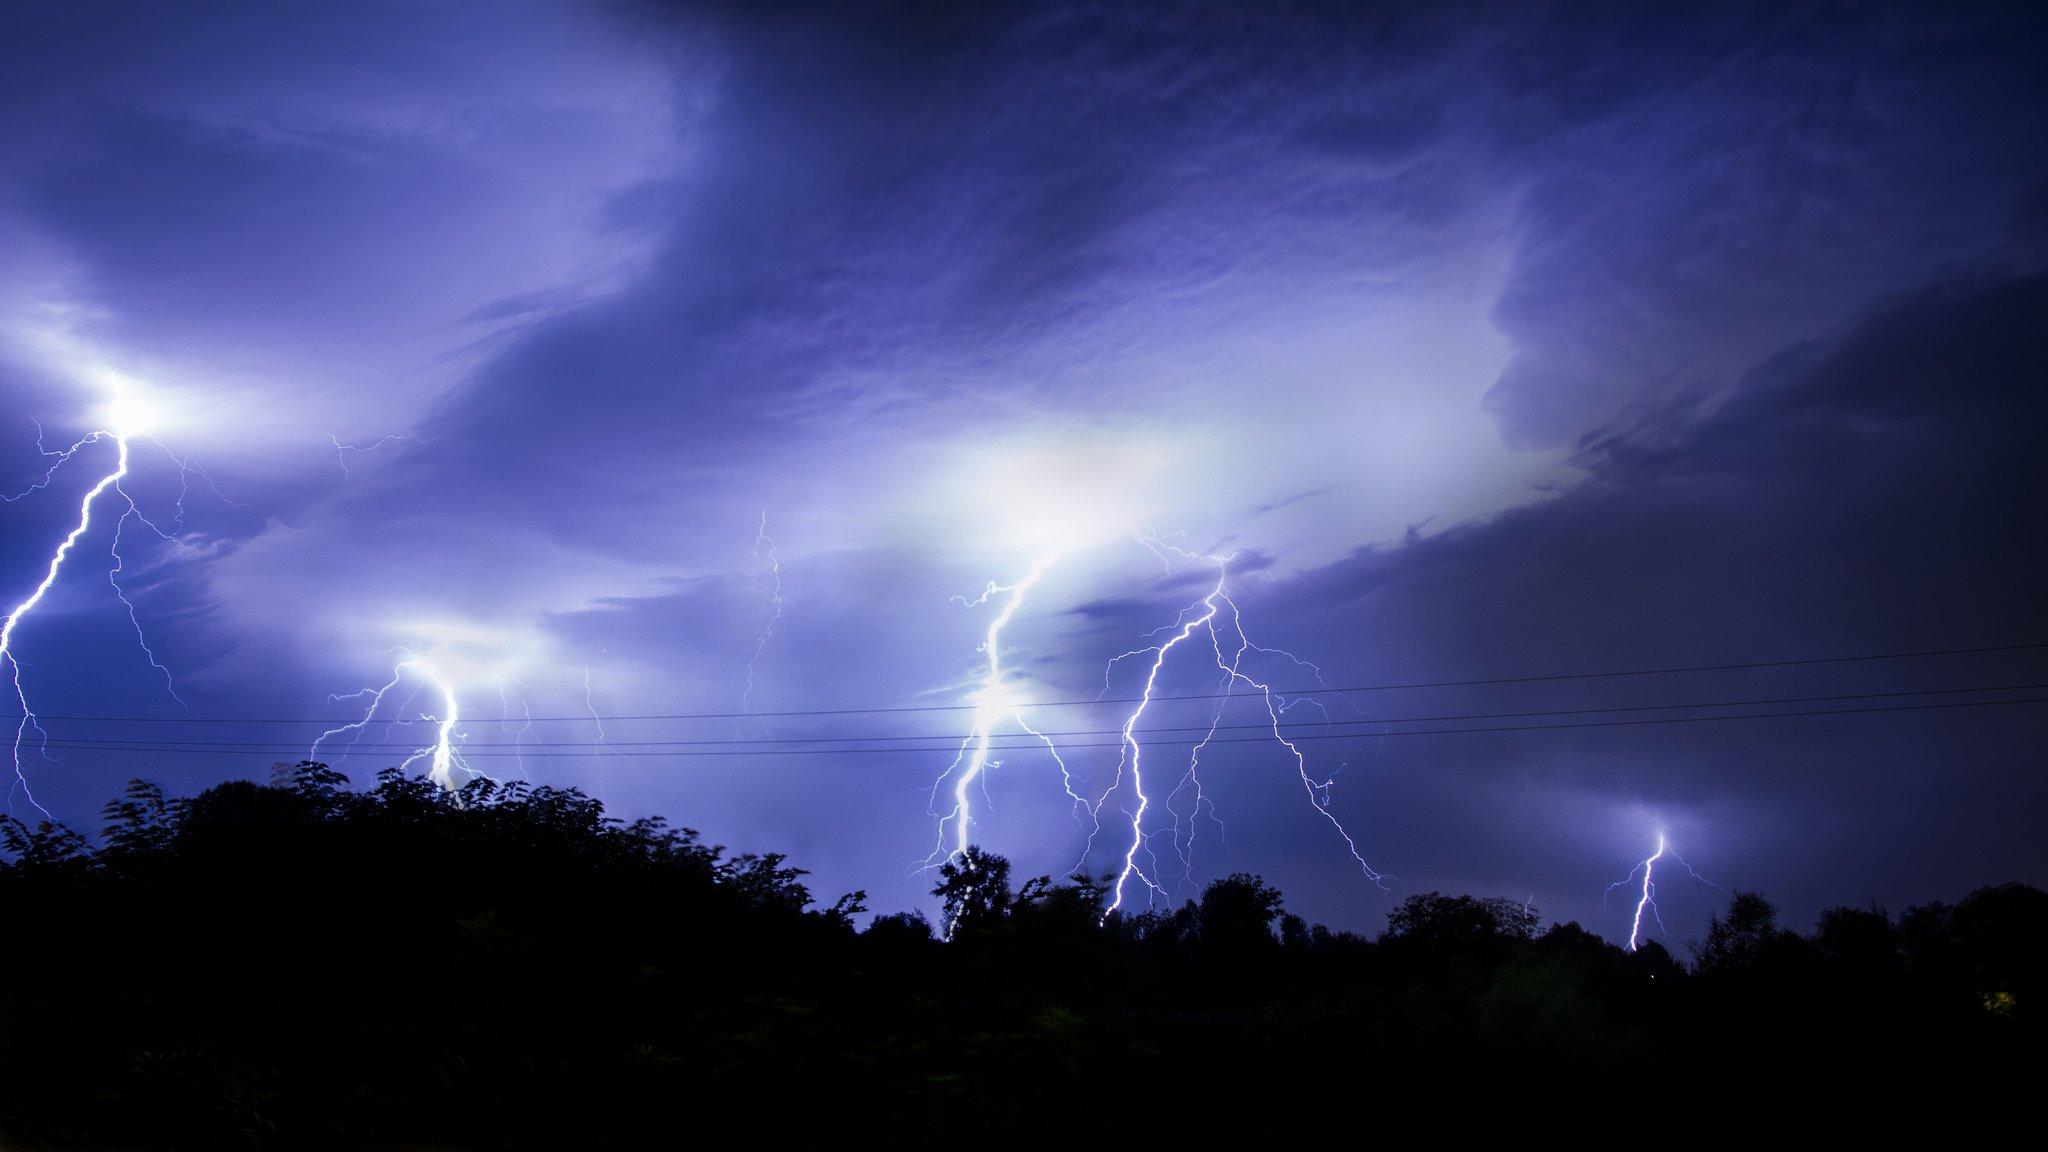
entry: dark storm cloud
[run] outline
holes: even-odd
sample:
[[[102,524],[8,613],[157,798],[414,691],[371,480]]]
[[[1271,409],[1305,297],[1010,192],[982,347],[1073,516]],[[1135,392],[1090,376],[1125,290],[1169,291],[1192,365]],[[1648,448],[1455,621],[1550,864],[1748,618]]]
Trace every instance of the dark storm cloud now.
[[[2022,6],[1933,9],[1721,8],[1698,17],[1645,5],[1610,22],[1559,12],[1525,40],[1506,42],[1502,135],[1526,190],[1518,209],[1515,267],[1493,313],[1516,351],[1488,399],[1511,441],[1541,443],[1569,440],[1643,393],[1724,383],[1777,345],[1846,320],[1875,297],[1988,260],[2022,268],[2041,257],[2040,239],[2014,235],[2014,192],[2039,178],[2045,85],[2036,59],[2041,15]]]
[[[1259,606],[1292,613],[1291,631],[1373,654],[1357,681],[1452,679],[1997,644],[2048,637],[2048,549],[2033,504],[2048,482],[2037,439],[2048,409],[2039,385],[2048,362],[2038,334],[2048,320],[2048,278],[1945,284],[1884,305],[1836,337],[1777,355],[1726,393],[1670,401],[1586,437],[1579,454],[1589,479],[1551,501],[1358,557],[1275,587]],[[1678,738],[1657,729],[1387,741],[1391,803],[1438,832],[1414,842],[1398,827],[1379,851],[1414,868],[1512,872],[1514,855],[1541,855],[1592,880],[1598,863],[1576,857],[1609,844],[1558,842],[1532,833],[1531,810],[1553,790],[1669,815],[1718,811],[1693,847],[1727,878],[1772,889],[1804,916],[1821,900],[1868,895],[1899,903],[1970,883],[1969,871],[2026,874],[2038,866],[2014,839],[2014,814],[2048,802],[2033,762],[2039,707],[1688,726]],[[1377,716],[2037,683],[2044,674],[2039,652],[1909,662],[1367,697]],[[1928,805],[1946,812],[1940,832],[1913,823],[1906,813]],[[1999,801],[1966,809],[1953,798],[1989,789]],[[1959,838],[2006,848],[1954,854]],[[1443,838],[1441,820],[1467,828]]]

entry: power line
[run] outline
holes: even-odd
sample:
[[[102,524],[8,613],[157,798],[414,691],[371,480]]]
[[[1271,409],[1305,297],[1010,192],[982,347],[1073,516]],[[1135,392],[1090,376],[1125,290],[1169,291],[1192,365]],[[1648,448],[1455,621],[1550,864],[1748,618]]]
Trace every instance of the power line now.
[[[1545,724],[1398,730],[1385,732],[1299,734],[1288,737],[1289,741],[1372,740],[1401,737],[1646,726],[1752,720],[1822,717],[2017,705],[2048,704],[2048,696],[2002,700],[1953,702],[1832,709]],[[777,756],[958,753],[958,741],[926,747],[759,749],[735,751],[659,749],[632,753],[634,759],[760,756]],[[202,747],[124,748],[95,746],[81,750],[156,752],[170,754],[239,755],[277,755],[276,750]],[[1198,744],[1270,743],[1271,737],[1239,736],[1204,741],[1189,739],[1147,741],[1148,746],[1192,746]],[[550,753],[545,760],[615,758],[627,755],[616,751]],[[490,752],[462,756],[466,759],[515,759],[524,753]],[[1044,744],[1015,743],[991,750],[1007,752],[1026,752],[1044,748]],[[1062,750],[1121,747],[1121,741],[1064,745]],[[62,742],[52,740],[49,747],[68,748]]]
[[[1532,710],[1330,720],[1286,720],[1235,724],[1154,726],[1132,729],[1134,735],[1169,733],[1346,727],[1373,724],[1403,724],[1588,715],[1851,701],[2048,689],[2048,682],[1861,693]],[[463,743],[456,749],[466,755],[473,749],[508,748],[541,753],[551,749],[697,747],[734,748],[749,745],[892,743],[945,739],[941,734],[923,733],[910,735],[766,736],[676,740],[476,741]],[[95,739],[77,738],[52,739],[47,746],[74,749],[106,748],[127,751],[166,750],[248,749],[295,752],[303,745],[274,741]],[[1014,748],[1041,748],[1043,738],[1122,736],[1124,728],[1053,730],[999,737],[1018,742]],[[340,754],[409,752],[419,747],[418,743],[385,741],[349,744]],[[429,718],[391,723],[431,723]]]
[[[1753,670],[2048,649],[2048,642],[1868,654],[1505,677],[1274,690],[1275,696],[1306,697],[1384,691],[1486,686],[1708,672]],[[586,712],[572,715],[520,718],[522,723],[664,720],[762,719],[846,715],[870,715],[974,711],[978,704],[880,706],[774,711],[665,713],[602,715]],[[361,717],[319,718],[224,718],[38,714],[37,720],[114,723],[187,724],[258,724],[351,725],[361,722]],[[1018,708],[1047,708],[1142,702],[1143,697],[1099,697],[1019,703]],[[1215,692],[1150,696],[1151,702],[1263,697],[1262,692]],[[22,720],[21,714],[0,714],[0,720]]]

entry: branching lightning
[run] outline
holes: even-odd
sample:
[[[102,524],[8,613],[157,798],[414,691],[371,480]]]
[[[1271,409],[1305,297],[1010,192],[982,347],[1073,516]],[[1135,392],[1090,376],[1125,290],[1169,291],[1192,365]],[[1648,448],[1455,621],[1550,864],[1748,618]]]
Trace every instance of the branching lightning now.
[[[1279,649],[1264,648],[1251,641],[1244,626],[1241,609],[1228,592],[1229,565],[1234,557],[1193,554],[1149,533],[1138,540],[1171,567],[1171,557],[1216,565],[1217,579],[1206,596],[1182,611],[1168,640],[1121,654],[1110,661],[1104,677],[1121,661],[1149,656],[1150,662],[1137,704],[1126,717],[1115,777],[1093,806],[1097,817],[1128,776],[1136,807],[1124,809],[1130,818],[1130,833],[1112,889],[1109,913],[1121,909],[1129,879],[1136,877],[1151,895],[1162,891],[1155,878],[1137,864],[1140,851],[1152,858],[1144,819],[1152,801],[1145,790],[1143,751],[1136,726],[1151,703],[1160,674],[1172,652],[1199,633],[1207,633],[1213,658],[1228,693],[1242,686],[1261,703],[1274,740],[1286,750],[1312,806],[1335,830],[1364,876],[1382,887],[1386,878],[1367,862],[1351,834],[1330,809],[1334,778],[1313,776],[1301,747],[1282,733],[1283,715],[1300,704],[1321,708],[1311,700],[1286,700],[1244,669],[1247,654],[1277,655],[1314,670],[1313,666]],[[1193,747],[1181,778],[1162,801],[1173,821],[1168,831],[1182,860],[1184,881],[1192,875],[1195,830],[1204,805],[1220,830],[1223,824],[1202,788],[1199,759],[1220,722],[1229,698],[1219,698],[1206,735]],[[1183,836],[1183,814],[1172,807],[1173,798],[1191,790],[1194,800],[1185,813],[1186,831]],[[1227,653],[1225,635],[1232,638]]]
[[[970,794],[990,768],[1001,765],[991,758],[991,741],[998,725],[1006,720],[1044,745],[1058,767],[1076,815],[1093,811],[1088,801],[1074,790],[1074,779],[1055,744],[1032,727],[1022,716],[1023,701],[1008,681],[1002,663],[1002,634],[1022,606],[1025,598],[1059,557],[1050,553],[1036,560],[1023,578],[1009,586],[991,582],[974,601],[959,600],[968,607],[980,607],[1000,598],[1001,606],[986,629],[981,649],[985,662],[976,693],[972,725],[954,760],[933,783],[931,809],[938,822],[938,836],[933,852],[925,859],[925,867],[966,852],[974,820]],[[938,812],[939,796],[950,778],[953,806],[944,813]]]
[[[386,435],[375,441],[366,445],[344,444],[330,433],[329,438],[336,451],[337,462],[342,472],[344,480],[353,478],[348,463],[348,455],[365,455],[394,442],[418,443],[419,437],[408,433],[395,433]]]
[[[348,739],[338,759],[345,759],[365,728],[375,720],[390,693],[411,677],[416,684],[389,723],[389,727],[424,723],[432,725],[433,740],[419,747],[398,766],[404,771],[425,760],[431,780],[453,791],[483,774],[469,765],[459,753],[460,707],[455,690],[423,657],[409,649],[401,649],[403,658],[394,666],[392,678],[380,687],[363,689],[353,693],[328,696],[332,703],[369,698],[361,719],[324,731],[313,742],[305,758],[318,761],[323,743],[347,733]],[[439,697],[439,710],[406,716],[421,690],[430,690]]]
[[[1367,863],[1355,840],[1331,810],[1332,779],[1312,774],[1300,745],[1283,735],[1284,715],[1298,704],[1321,708],[1309,699],[1285,699],[1246,668],[1252,654],[1277,656],[1314,668],[1280,650],[1261,647],[1250,639],[1228,584],[1231,557],[1191,554],[1148,533],[1138,539],[1171,567],[1171,557],[1215,565],[1216,578],[1206,594],[1180,612],[1159,641],[1115,656],[1105,667],[1105,696],[1114,670],[1125,661],[1142,660],[1146,670],[1136,705],[1121,719],[1117,761],[1106,788],[1086,797],[1058,747],[1024,718],[1025,701],[1003,665],[1004,632],[1060,554],[1044,554],[1013,584],[990,583],[967,607],[996,606],[980,647],[984,660],[976,686],[972,724],[950,765],[932,782],[931,807],[938,833],[924,866],[963,857],[975,825],[973,794],[999,762],[993,740],[1003,726],[1041,742],[1057,766],[1077,820],[1085,817],[1088,834],[1075,870],[1084,870],[1104,829],[1104,815],[1120,795],[1129,797],[1115,825],[1119,830],[1105,916],[1122,909],[1133,880],[1151,896],[1164,894],[1150,840],[1164,830],[1179,853],[1184,882],[1192,878],[1196,826],[1204,815],[1223,833],[1223,826],[1201,780],[1201,757],[1222,721],[1229,699],[1221,697],[1209,717],[1207,734],[1194,746],[1175,784],[1163,792],[1150,781],[1141,725],[1170,660],[1202,635],[1225,692],[1257,699],[1274,739],[1286,750],[1312,806],[1331,825],[1366,878],[1384,886],[1384,877]],[[1164,808],[1171,827],[1155,827],[1154,808]],[[1183,810],[1176,802],[1191,797]]]
[[[1656,863],[1667,856],[1678,863],[1695,880],[1724,892],[1725,888],[1701,875],[1678,854],[1669,850],[1665,834],[1659,832],[1655,852],[1635,866],[1626,877],[1608,886],[1603,895],[1611,895],[1615,890],[1634,883],[1639,872],[1641,876],[1638,900],[1635,905],[1627,948],[1632,952],[1638,949],[1644,929],[1645,917],[1655,922],[1659,932],[1668,935],[1657,906],[1654,873]]]
[[[180,488],[173,525],[181,532],[185,513],[184,500],[194,472],[219,494],[208,475],[189,459],[181,458],[147,434],[148,412],[132,397],[117,389],[108,408],[109,426],[90,432],[60,451],[46,447],[42,426],[37,422],[37,449],[47,466],[39,478],[20,492],[0,495],[0,500],[13,504],[51,486],[61,468],[90,448],[111,441],[116,453],[113,465],[83,495],[75,524],[51,552],[40,583],[0,621],[0,655],[21,710],[11,748],[14,778],[9,791],[9,807],[17,791],[47,817],[28,784],[22,749],[32,731],[47,745],[47,737],[36,717],[25,688],[16,640],[21,623],[41,604],[59,580],[68,559],[93,528],[94,507],[111,491],[122,507],[112,533],[108,581],[126,611],[138,645],[151,667],[162,675],[170,697],[189,712],[171,674],[147,640],[137,608],[120,581],[128,563],[121,549],[124,529],[132,518],[172,545],[188,547],[182,539],[145,515],[124,485],[130,474],[132,440],[145,439],[163,449],[180,470]]]

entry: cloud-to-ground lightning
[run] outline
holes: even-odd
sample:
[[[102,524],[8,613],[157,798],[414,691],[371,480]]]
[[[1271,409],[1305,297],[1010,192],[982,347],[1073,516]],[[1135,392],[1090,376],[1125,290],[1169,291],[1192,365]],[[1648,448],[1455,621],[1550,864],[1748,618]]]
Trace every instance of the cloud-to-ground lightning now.
[[[346,761],[372,723],[383,722],[384,738],[364,747],[388,746],[399,731],[431,727],[415,739],[398,741],[414,748],[398,766],[407,771],[424,763],[428,779],[454,792],[476,779],[494,779],[463,754],[471,724],[492,723],[479,712],[464,709],[464,697],[495,690],[500,701],[498,728],[509,731],[512,713],[509,684],[518,686],[524,723],[507,746],[521,776],[526,776],[526,756],[534,724],[527,682],[519,674],[542,650],[531,632],[520,627],[448,616],[424,616],[390,624],[393,634],[401,638],[386,651],[395,657],[388,678],[380,685],[328,696],[329,702],[366,701],[358,718],[323,731],[308,750],[307,759],[319,760],[324,750]]]
[[[17,640],[20,626],[56,586],[70,557],[94,526],[93,509],[110,491],[122,504],[112,535],[108,579],[135,632],[137,643],[151,667],[162,675],[171,698],[185,708],[170,673],[146,639],[137,609],[119,580],[127,565],[121,549],[123,529],[132,518],[174,545],[183,542],[145,515],[123,483],[130,477],[132,440],[149,438],[150,413],[140,400],[117,386],[106,410],[107,425],[84,435],[63,450],[51,451],[46,446],[38,423],[37,446],[42,459],[49,463],[40,478],[18,493],[4,497],[11,504],[49,487],[65,465],[95,446],[110,442],[114,449],[114,463],[83,495],[75,523],[51,551],[40,582],[0,620],[0,654],[21,710],[12,744],[13,781],[9,793],[9,807],[17,791],[48,816],[29,788],[22,751],[31,732],[42,733],[23,680]],[[183,520],[185,486],[196,466],[164,449],[180,467],[181,490],[177,508],[179,525]]]
[[[1089,831],[1076,870],[1084,870],[1104,827],[1104,814],[1120,796],[1127,796],[1128,839],[1119,834],[1105,915],[1122,909],[1134,878],[1151,894],[1162,893],[1149,840],[1164,829],[1180,852],[1184,880],[1192,875],[1193,825],[1204,813],[1222,827],[1201,780],[1201,758],[1235,695],[1258,700],[1273,738],[1288,754],[1312,806],[1328,821],[1363,874],[1377,885],[1385,878],[1368,863],[1352,835],[1331,810],[1332,779],[1313,775],[1301,746],[1284,735],[1285,713],[1308,700],[1284,698],[1246,667],[1253,655],[1273,656],[1304,664],[1286,652],[1257,646],[1247,634],[1239,606],[1229,593],[1230,556],[1204,556],[1176,548],[1147,533],[1137,539],[1172,567],[1168,555],[1215,566],[1216,578],[1202,597],[1181,611],[1160,641],[1114,656],[1105,670],[1105,680],[1123,661],[1144,660],[1145,674],[1136,701],[1119,725],[1118,757],[1106,787],[1093,796],[1082,795],[1072,769],[1054,741],[1029,723],[1024,712],[1029,706],[1004,663],[1005,631],[1061,553],[1042,553],[1021,579],[1008,584],[992,582],[968,607],[995,606],[979,647],[983,660],[975,686],[972,724],[951,762],[932,784],[931,795],[938,836],[925,865],[964,854],[975,823],[974,793],[999,763],[995,738],[1003,727],[1041,743],[1054,761],[1077,818],[1083,818]],[[1197,637],[1207,637],[1204,646],[1226,692],[1209,716],[1208,735],[1194,745],[1179,779],[1164,793],[1146,777],[1154,768],[1146,755],[1143,723],[1168,664]],[[1163,808],[1171,819],[1171,829],[1156,828],[1155,808]],[[1184,794],[1194,798],[1184,811],[1174,805]]]
[[[1626,877],[1608,886],[1605,893],[1610,895],[1617,889],[1633,883],[1640,872],[1641,878],[1638,899],[1634,908],[1630,933],[1627,946],[1630,952],[1638,950],[1644,929],[1645,917],[1655,922],[1660,932],[1666,932],[1656,901],[1655,868],[1658,861],[1668,856],[1682,866],[1695,880],[1725,892],[1725,888],[1703,877],[1677,853],[1670,851],[1665,834],[1660,832],[1657,837],[1656,850],[1648,857],[1638,863]]]
[[[389,725],[432,724],[433,740],[420,746],[398,766],[404,771],[425,760],[431,780],[453,791],[481,775],[462,758],[459,748],[460,708],[454,687],[419,654],[403,649],[403,658],[394,666],[392,678],[382,686],[329,697],[332,702],[366,698],[370,699],[361,719],[322,732],[308,749],[307,760],[319,760],[322,745],[347,733],[349,737],[340,754],[344,760],[364,729],[375,720],[390,693],[411,676],[417,684]],[[404,713],[422,689],[430,690],[439,698],[439,709],[408,718]]]
[[[1130,817],[1130,838],[1124,848],[1106,912],[1121,908],[1128,881],[1135,876],[1152,894],[1160,891],[1159,884],[1137,864],[1140,852],[1150,853],[1145,818],[1152,801],[1146,791],[1139,721],[1152,702],[1159,677],[1172,652],[1196,635],[1206,632],[1216,668],[1222,673],[1226,691],[1257,699],[1262,706],[1274,740],[1286,750],[1312,806],[1329,822],[1364,875],[1378,885],[1385,878],[1367,862],[1350,832],[1330,809],[1333,779],[1313,776],[1302,748],[1282,733],[1283,715],[1302,700],[1284,700],[1265,682],[1245,671],[1246,656],[1253,653],[1276,655],[1314,669],[1282,650],[1265,648],[1252,642],[1243,626],[1242,611],[1227,589],[1232,557],[1192,554],[1149,534],[1138,539],[1171,567],[1169,556],[1216,565],[1217,577],[1207,594],[1180,613],[1167,640],[1113,657],[1108,669],[1127,659],[1150,657],[1137,703],[1124,720],[1116,774],[1095,804],[1097,817],[1128,776],[1136,806],[1124,809]],[[1207,800],[1200,781],[1200,757],[1221,720],[1229,696],[1220,697],[1206,736],[1192,747],[1186,768],[1167,801],[1192,787],[1195,802],[1189,809],[1188,840],[1182,841],[1180,813],[1167,806],[1173,821],[1169,832],[1182,855],[1184,876],[1191,871],[1194,820]],[[1225,634],[1231,637],[1231,650],[1226,652]]]
[[[1002,634],[1018,613],[1026,597],[1059,557],[1050,553],[1034,561],[1024,578],[1006,586],[992,581],[975,601],[961,601],[970,607],[980,607],[999,597],[1002,603],[986,629],[980,651],[985,659],[975,695],[972,725],[954,760],[932,785],[932,810],[938,821],[938,840],[925,865],[966,852],[974,822],[971,793],[990,768],[1001,762],[991,760],[991,743],[998,725],[1006,721],[1043,744],[1061,772],[1064,786],[1078,813],[1089,808],[1088,801],[1074,790],[1074,779],[1054,743],[1034,729],[1023,717],[1024,701],[1009,680],[1002,663]],[[937,799],[948,779],[953,780],[951,809],[940,814]],[[949,825],[953,844],[947,847]]]

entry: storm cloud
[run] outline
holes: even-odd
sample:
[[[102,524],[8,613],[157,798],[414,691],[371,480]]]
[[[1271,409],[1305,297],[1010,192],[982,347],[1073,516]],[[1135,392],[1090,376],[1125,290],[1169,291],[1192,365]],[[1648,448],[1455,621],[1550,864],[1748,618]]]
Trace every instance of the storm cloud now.
[[[370,4],[303,10],[15,4],[0,20],[0,370],[12,494],[40,475],[32,417],[60,444],[90,429],[111,372],[148,390],[162,418],[131,487],[184,544],[132,540],[124,585],[198,721],[337,718],[336,695],[389,679],[395,644],[462,643],[507,678],[466,688],[468,737],[506,741],[530,712],[562,740],[591,740],[576,716],[734,711],[751,660],[755,711],[958,706],[971,690],[988,615],[960,604],[1031,566],[1020,520],[1128,518],[1062,559],[1016,621],[1008,658],[1038,700],[1081,700],[1130,688],[1106,662],[1177,619],[1213,573],[1135,543],[1144,531],[1232,561],[1248,630],[1342,687],[1969,647],[2043,638],[2039,350],[2048,226],[2041,17],[2023,6],[1783,7],[1014,5]],[[1370,927],[1402,890],[1505,892],[1612,931],[1598,895],[1666,825],[1708,875],[1778,895],[1795,915],[1875,896],[1898,903],[2044,872],[2020,815],[2038,809],[2039,709],[2007,707],[1407,738],[1376,722],[1304,748],[1391,894],[1363,880],[1272,746],[1219,747],[1211,771],[1230,843],[1204,841],[1190,871],[1263,870],[1308,914]],[[792,851],[827,886],[870,888],[879,908],[917,903],[939,756],[529,759],[534,776],[593,788],[626,815],[662,810],[738,846]],[[1327,696],[1333,718],[1351,721],[2034,682],[2038,652],[1893,662]],[[104,524],[22,636],[29,683],[53,715],[177,718],[106,580]],[[265,760],[72,750],[31,768],[43,802],[80,825],[129,774],[185,786],[264,771]],[[992,778],[983,838],[1038,872],[1072,865],[1084,843],[1044,765],[1018,755]],[[90,478],[80,468],[4,511],[0,590],[30,587]],[[753,719],[743,732],[959,737],[957,714],[877,712],[861,720]],[[611,725],[611,739],[708,739],[736,732],[728,720]],[[1166,674],[1187,695],[1215,688],[1199,661]],[[1681,935],[1718,894],[1674,895]],[[1273,682],[1308,688],[1311,669],[1271,657]],[[1114,710],[1072,708],[1073,729],[1113,727]],[[279,723],[249,737],[285,744],[319,729]],[[1076,761],[1104,781],[1114,750]],[[1193,701],[1158,722],[1206,720]]]

